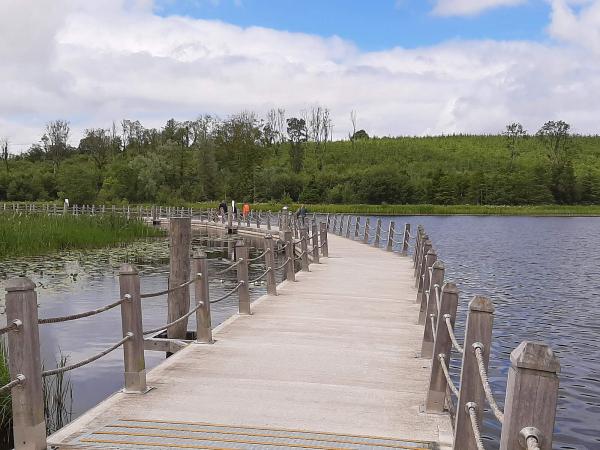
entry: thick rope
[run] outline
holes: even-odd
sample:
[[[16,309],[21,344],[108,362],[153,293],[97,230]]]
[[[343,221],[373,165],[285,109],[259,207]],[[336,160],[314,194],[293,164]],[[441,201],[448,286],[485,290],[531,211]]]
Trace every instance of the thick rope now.
[[[527,439],[526,444],[527,442],[527,450],[540,450],[540,446],[538,440],[535,436],[529,436]]]
[[[8,391],[15,387],[19,385],[23,385],[26,380],[26,378],[23,374],[18,374],[16,378],[7,384],[1,387],[0,388],[0,394],[2,394],[7,391]]]
[[[72,365],[61,367],[55,369],[49,370],[42,372],[42,376],[46,377],[62,373],[76,369],[86,365],[95,361],[117,349],[129,340],[133,338],[133,333],[128,332],[126,336],[118,342],[109,348],[87,359]]]
[[[302,251],[304,252],[301,252],[298,256],[293,259],[296,260],[296,261],[302,259],[302,258],[306,253],[306,251]]]
[[[270,266],[263,274],[258,277],[248,282],[252,284],[255,283],[261,280],[269,274],[272,270],[272,269]]]
[[[481,436],[479,425],[477,422],[477,418],[476,414],[477,404],[471,402],[466,405],[469,415],[477,448],[479,450],[485,450],[485,448],[482,441]]]
[[[15,320],[10,324],[2,328],[0,328],[0,335],[2,335],[9,332],[18,330],[21,322]]]
[[[113,308],[122,304],[127,298],[123,298],[113,303],[97,309],[82,313],[59,317],[49,318],[43,318],[38,320],[38,324],[46,324],[57,323],[75,320],[96,315],[109,310]]]
[[[452,391],[457,397],[459,396],[459,392],[450,377],[444,354],[439,354],[438,357],[440,361],[440,364],[448,385]]]
[[[462,354],[464,353],[464,349],[460,345],[457,340],[451,323],[451,317],[449,314],[445,314],[444,317],[448,332],[454,348],[460,353]]]
[[[196,277],[193,278],[186,282],[182,284],[169,289],[157,292],[141,294],[139,298],[148,298],[155,297],[167,294],[178,290],[188,286],[195,282],[200,276],[201,278],[201,274],[196,274]]]
[[[248,262],[252,262],[262,258],[270,251],[270,249],[266,249],[265,251],[256,257],[248,259]]]
[[[477,342],[474,346],[474,350],[478,365],[480,378],[482,383],[486,398],[494,414],[498,421],[502,424],[504,423],[504,414],[499,407],[493,395],[491,387],[489,383],[488,376],[486,372],[483,357],[483,344]]]
[[[289,256],[283,263],[283,264],[275,268],[275,270],[279,270],[283,268],[290,262],[291,258]]]
[[[215,273],[215,275],[221,275],[226,273],[239,265],[240,263],[244,261],[243,257],[242,259],[241,257],[239,260],[226,268],[222,270]]]
[[[234,293],[237,292],[240,287],[245,284],[243,281],[240,281],[233,290],[232,290],[226,294],[214,300],[210,300],[210,302],[211,304],[219,302],[229,297]]]
[[[430,314],[430,318],[432,333],[434,336],[436,333],[436,325],[435,316],[434,314]]]

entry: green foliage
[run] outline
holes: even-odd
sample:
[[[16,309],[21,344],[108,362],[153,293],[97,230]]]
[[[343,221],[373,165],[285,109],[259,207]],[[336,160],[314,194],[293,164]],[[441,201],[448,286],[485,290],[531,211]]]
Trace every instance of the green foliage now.
[[[131,220],[118,216],[109,215],[99,216],[61,216],[0,214],[0,258],[46,253],[55,250],[98,247],[113,245],[118,243],[131,241],[138,238],[158,236],[163,235],[163,231],[148,226],[141,221]]]

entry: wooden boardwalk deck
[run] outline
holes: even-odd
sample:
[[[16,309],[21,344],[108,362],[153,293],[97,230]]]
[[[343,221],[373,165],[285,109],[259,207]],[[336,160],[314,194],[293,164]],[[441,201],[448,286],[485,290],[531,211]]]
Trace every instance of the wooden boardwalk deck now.
[[[412,259],[329,234],[330,257],[310,266],[311,272],[298,272],[296,283],[285,282],[278,286],[278,296],[265,296],[252,304],[253,316],[234,316],[214,330],[215,345],[191,344],[148,373],[148,384],[155,389],[143,395],[117,393],[49,438],[49,444],[62,448],[327,448],[433,448],[450,448],[452,439],[450,416],[421,413],[420,408],[425,398],[431,360],[416,357],[421,345],[423,327],[416,324],[417,312]],[[385,440],[371,440],[353,435],[389,438]]]

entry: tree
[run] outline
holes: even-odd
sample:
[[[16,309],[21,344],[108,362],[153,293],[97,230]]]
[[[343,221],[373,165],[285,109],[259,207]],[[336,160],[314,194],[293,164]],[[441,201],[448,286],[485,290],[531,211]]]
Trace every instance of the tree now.
[[[308,139],[308,132],[305,119],[293,118],[287,119],[287,131],[290,142],[290,164],[293,172],[298,173],[302,170],[304,163],[304,144]]]
[[[512,123],[506,126],[506,130],[502,133],[505,137],[507,142],[507,149],[509,153],[510,157],[508,169],[509,172],[512,172],[514,168],[514,163],[520,151],[519,146],[520,141],[527,136],[527,132],[524,130],[523,126],[519,123]]]
[[[318,106],[312,108],[308,125],[309,127],[309,137],[315,144],[315,154],[317,161],[317,167],[320,172],[323,168],[325,151],[328,140],[331,139],[332,122],[330,116],[329,109]]]
[[[349,138],[352,144],[352,148],[354,151],[355,147],[355,141],[353,137],[354,137],[357,131],[356,129],[357,127],[357,114],[355,110],[350,111],[350,118],[352,126],[352,133],[349,133]]]
[[[351,140],[354,141],[362,139],[369,139],[369,134],[368,136],[367,132],[363,129],[357,131],[352,135]]]
[[[79,146],[79,150],[81,153],[89,155],[95,163],[98,170],[102,171],[113,155],[114,147],[109,130],[99,128],[95,129],[85,129],[85,136],[80,141]]]
[[[6,172],[8,175],[9,171],[8,158],[9,158],[8,145],[8,140],[6,139],[0,139],[0,149],[2,152],[2,159],[4,160]]]
[[[559,203],[571,203],[574,199],[576,190],[573,163],[573,148],[571,140],[570,125],[563,121],[547,121],[537,133],[537,137],[541,142],[545,149],[547,158],[550,164],[551,182],[550,188],[555,200]]]
[[[46,132],[42,139],[47,154],[53,162],[53,170],[55,175],[62,159],[66,156],[68,149],[68,141],[70,133],[70,129],[69,122],[64,120],[54,120],[46,124]]]

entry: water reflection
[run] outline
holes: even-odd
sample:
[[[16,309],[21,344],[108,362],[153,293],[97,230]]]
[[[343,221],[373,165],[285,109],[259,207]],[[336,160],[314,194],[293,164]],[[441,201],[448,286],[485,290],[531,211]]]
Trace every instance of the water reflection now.
[[[5,324],[4,307],[4,287],[8,278],[15,276],[29,276],[37,285],[40,318],[68,315],[97,308],[119,299],[118,270],[123,262],[134,263],[140,271],[142,292],[155,292],[166,288],[169,269],[169,257],[168,238],[134,242],[117,248],[66,252],[48,256],[0,261],[0,324]],[[121,338],[121,319],[119,307],[99,315],[59,324],[40,325],[41,352],[47,368],[53,367],[60,352],[69,356],[70,363],[82,360],[110,346]],[[118,350],[95,362],[70,372],[73,388],[73,407],[75,417],[122,387],[123,381],[122,351]],[[192,248],[207,252],[211,297],[216,298],[237,285],[235,270],[216,277],[215,273],[229,265],[235,243],[240,236],[232,237],[213,231],[194,234]],[[145,329],[154,328],[167,322],[166,296],[143,299],[143,320]],[[212,324],[216,326],[237,312],[237,296],[233,295],[227,299],[211,306]],[[244,237],[252,257],[263,251],[263,238]],[[164,353],[146,351],[146,363],[149,370],[164,359]],[[264,263],[259,260],[250,264],[249,279],[255,278],[266,270]],[[266,292],[264,282],[250,286],[251,300],[256,299]],[[195,315],[191,315],[188,329],[195,329]],[[281,270],[276,277],[281,280]]]

